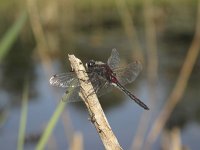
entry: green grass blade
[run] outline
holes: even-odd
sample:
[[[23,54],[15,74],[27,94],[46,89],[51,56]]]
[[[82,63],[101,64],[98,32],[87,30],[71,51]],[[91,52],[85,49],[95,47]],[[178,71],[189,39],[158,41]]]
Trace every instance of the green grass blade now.
[[[28,103],[29,87],[28,80],[26,80],[24,86],[24,88],[22,98],[22,107],[21,114],[20,123],[19,130],[18,139],[17,150],[23,150],[25,136],[26,124],[27,117],[28,107]]]
[[[10,28],[1,40],[0,43],[0,63],[2,60],[6,55],[9,51],[11,47],[17,38],[17,37],[19,34],[27,19],[27,12],[23,12],[18,19]]]
[[[46,145],[47,142],[51,134],[52,133],[55,126],[58,121],[59,118],[65,107],[65,103],[61,102],[60,102],[55,111],[48,124],[38,144],[36,147],[36,150],[43,150]]]
[[[38,143],[37,147],[36,145],[36,150],[43,150],[45,148],[46,144],[47,143],[50,136],[53,131],[54,128],[60,117],[60,116],[64,109],[66,104],[67,104],[66,102],[64,103],[61,101],[58,105],[53,115],[48,123],[46,128],[39,142]],[[72,88],[68,90],[69,92],[69,93],[65,95],[65,99],[69,99],[67,98],[71,95],[70,94],[74,88]]]

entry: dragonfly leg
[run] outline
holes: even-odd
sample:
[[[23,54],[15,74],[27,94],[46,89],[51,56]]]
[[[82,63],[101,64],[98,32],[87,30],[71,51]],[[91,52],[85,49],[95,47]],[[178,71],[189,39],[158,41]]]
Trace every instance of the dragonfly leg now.
[[[92,95],[97,93],[96,92],[94,89],[90,89],[89,91],[89,95],[88,93],[87,98]]]
[[[82,79],[78,79],[86,83],[89,83],[89,80]]]
[[[96,121],[95,114],[93,113],[92,112],[90,118],[87,118],[93,123],[97,122]]]

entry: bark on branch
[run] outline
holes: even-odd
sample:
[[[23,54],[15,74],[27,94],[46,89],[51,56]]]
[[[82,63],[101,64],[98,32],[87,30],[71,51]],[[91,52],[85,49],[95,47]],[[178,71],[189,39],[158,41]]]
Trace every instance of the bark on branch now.
[[[79,95],[81,96],[83,100],[86,105],[90,115],[92,123],[93,123],[101,139],[106,150],[122,150],[121,146],[120,146],[118,141],[113,132],[107,120],[103,111],[96,95],[95,92],[90,93],[93,91],[93,88],[85,69],[81,61],[73,55],[68,55],[71,63],[72,68],[76,73],[80,83],[80,87],[81,86]]]

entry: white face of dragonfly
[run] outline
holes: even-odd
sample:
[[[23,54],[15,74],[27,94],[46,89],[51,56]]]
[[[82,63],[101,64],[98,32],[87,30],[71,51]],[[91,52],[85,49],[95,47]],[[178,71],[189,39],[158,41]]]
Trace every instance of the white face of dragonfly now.
[[[86,65],[87,70],[97,66],[97,65],[101,65],[106,64],[100,61],[97,61],[91,60],[87,62]]]
[[[95,65],[95,61],[93,60],[91,60],[86,63],[86,67],[87,69],[91,68]]]

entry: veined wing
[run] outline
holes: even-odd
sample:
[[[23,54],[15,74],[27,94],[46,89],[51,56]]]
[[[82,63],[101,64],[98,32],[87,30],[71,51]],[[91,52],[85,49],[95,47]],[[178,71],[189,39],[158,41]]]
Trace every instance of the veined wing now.
[[[91,82],[93,86],[94,90],[96,93],[98,97],[99,97],[111,91],[112,88],[110,88],[111,86],[107,80],[101,76],[97,74],[93,74],[96,76],[93,78],[92,78]]]
[[[94,73],[88,75],[91,77],[91,82],[93,86],[94,90],[93,92],[91,89],[90,93],[95,92],[97,95],[99,97],[107,93],[108,91],[109,93],[110,88],[107,88],[110,86],[104,78],[93,72]],[[81,101],[81,97],[79,95],[80,90],[80,86],[72,87],[73,86],[69,87],[65,93],[64,93],[62,97],[62,101],[69,102],[76,102]]]
[[[112,49],[111,55],[108,60],[107,63],[111,69],[112,69],[116,68],[119,64],[120,63],[120,59],[118,51],[116,49]]]
[[[125,85],[134,81],[141,71],[142,69],[142,63],[141,65],[140,61],[135,61],[129,64],[124,68],[117,68],[112,71],[117,74],[116,75],[116,76],[118,80],[121,83],[119,84]]]
[[[99,74],[92,72],[94,73],[89,74],[89,75],[91,78],[91,82],[93,86],[94,90],[93,92],[91,89],[91,93],[94,92],[96,93],[98,97],[99,97],[107,93],[108,91],[109,93],[110,88],[107,87],[111,86],[106,82],[108,81],[103,78],[104,77],[97,75]],[[80,86],[72,87],[73,86],[69,87],[65,93],[64,93],[62,97],[62,101],[69,102],[76,102],[81,101],[81,99],[79,95],[80,90]]]
[[[78,78],[77,78],[75,73],[73,72],[66,72],[68,73],[63,73],[54,75],[51,77],[49,81],[52,86],[62,87],[64,88],[71,87],[75,87],[79,86],[79,83]]]
[[[114,87],[113,85],[107,82],[97,91],[97,96],[100,97],[112,91]]]
[[[79,95],[80,90],[80,86],[76,86],[78,87],[71,87],[69,88],[73,88],[68,90],[63,94],[62,98],[62,101],[65,102],[76,102],[81,101],[81,99]]]
[[[142,69],[142,65],[139,61],[135,61],[129,64],[124,68],[125,67],[121,68],[118,68],[113,70],[116,75],[116,76],[118,80],[121,85],[125,85],[134,81],[141,71]],[[101,87],[97,92],[98,97],[99,97],[111,91],[114,87],[115,86],[107,82],[102,80]]]

